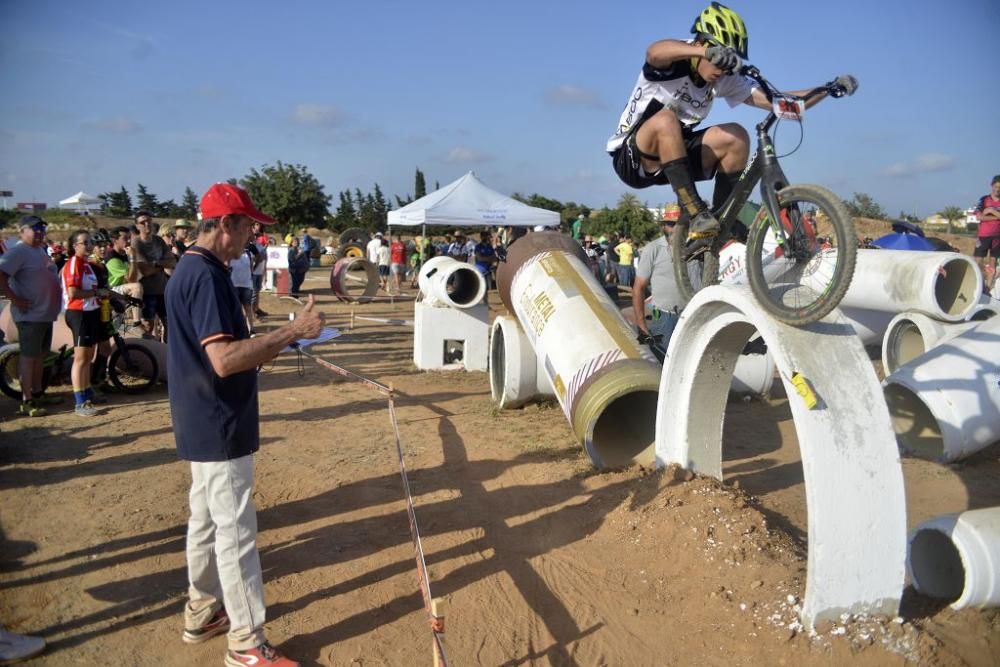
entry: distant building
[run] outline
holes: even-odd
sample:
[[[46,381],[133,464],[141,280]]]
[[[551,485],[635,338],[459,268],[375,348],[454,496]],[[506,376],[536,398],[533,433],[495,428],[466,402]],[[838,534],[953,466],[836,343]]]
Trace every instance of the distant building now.
[[[31,202],[20,202],[16,204],[16,210],[23,212],[35,212],[47,210],[47,203]]]

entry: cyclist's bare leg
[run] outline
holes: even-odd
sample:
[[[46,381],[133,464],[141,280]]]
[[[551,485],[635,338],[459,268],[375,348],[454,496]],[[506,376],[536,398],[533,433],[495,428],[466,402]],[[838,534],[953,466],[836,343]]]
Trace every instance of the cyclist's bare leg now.
[[[640,152],[643,169],[651,174],[662,171],[677,195],[679,205],[691,220],[689,229],[691,238],[708,238],[718,234],[719,224],[709,211],[707,205],[700,197],[694,185],[694,177],[688,165],[688,158],[680,121],[674,112],[668,109],[662,109],[644,122],[635,135],[636,146]],[[653,156],[658,156],[659,164]]]
[[[750,148],[750,138],[747,132],[741,125],[734,123],[728,123],[711,127],[702,136],[702,160],[706,174],[716,173],[712,204],[713,210],[721,206],[728,197],[747,164]]]

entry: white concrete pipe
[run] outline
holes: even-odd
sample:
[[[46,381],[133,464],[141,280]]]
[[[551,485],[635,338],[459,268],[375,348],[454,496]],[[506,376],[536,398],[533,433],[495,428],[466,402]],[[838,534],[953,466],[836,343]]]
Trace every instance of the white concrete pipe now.
[[[882,344],[882,355],[883,371],[886,376],[890,375],[903,365],[918,357],[934,347],[975,326],[978,322],[965,322],[957,323],[935,320],[919,312],[905,312],[895,316],[887,328]]]
[[[426,303],[430,305],[439,304],[461,309],[470,308],[481,302],[486,292],[486,282],[483,276],[475,266],[446,256],[439,256],[431,259],[423,264],[418,275],[418,285]]]
[[[984,294],[980,296],[980,301],[966,318],[966,321],[984,321],[1000,314],[1000,301],[992,298],[988,295]]]
[[[768,352],[763,354],[741,354],[738,358],[734,370],[730,388],[730,395],[763,397],[769,395],[774,382],[776,368],[772,355]],[[756,334],[750,337],[751,341],[760,337]]]
[[[492,328],[490,342],[490,374],[491,396],[498,408],[505,409],[518,408],[528,403],[555,398],[556,392],[523,331],[515,318],[501,315],[495,318]],[[768,395],[773,385],[775,372],[774,362],[769,353],[740,355],[735,368],[730,389],[731,395],[760,397]]]
[[[508,250],[507,260],[498,267],[498,292],[508,309],[516,315],[556,393],[557,400],[592,462],[599,467],[616,467],[634,463],[653,463],[654,426],[660,366],[646,346],[640,345],[630,326],[591,272],[580,244],[559,233],[537,232],[517,240]]]
[[[803,327],[790,327],[765,314],[747,286],[713,286],[700,291],[686,307],[670,342],[660,385],[656,422],[656,455],[659,465],[674,464],[721,479],[722,473],[722,441],[727,391],[737,357],[755,328],[766,342],[788,395],[802,460],[808,516],[808,556],[806,590],[801,617],[806,626],[847,613],[895,616],[902,593],[905,573],[906,520],[903,478],[895,438],[877,377],[863,345],[837,310],[819,322]]]
[[[889,324],[896,313],[857,308],[841,307],[841,312],[844,318],[851,326],[864,345],[870,345],[881,344]]]
[[[962,321],[975,306],[982,291],[982,275],[971,257],[955,253],[896,250],[859,249],[854,276],[840,308],[860,308],[893,312],[918,311],[944,321]]]
[[[950,606],[954,609],[1000,607],[1000,506],[938,517],[920,524],[910,537],[907,561],[907,566],[913,586],[921,593],[928,596],[953,601]]]
[[[885,396],[900,446],[917,456],[947,462],[962,459],[1000,440],[1000,318],[991,318],[941,344],[896,370],[883,383]]]
[[[495,318],[492,328],[490,343],[490,382],[492,398],[500,409],[516,408],[533,401],[555,398],[556,393],[544,369],[539,367],[538,358],[531,346],[530,342],[514,317],[501,315]]]

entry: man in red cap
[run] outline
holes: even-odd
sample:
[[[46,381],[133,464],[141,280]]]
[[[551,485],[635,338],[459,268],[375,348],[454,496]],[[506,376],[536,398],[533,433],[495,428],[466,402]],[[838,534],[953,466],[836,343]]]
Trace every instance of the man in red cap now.
[[[273,224],[275,220],[260,212],[245,191],[235,185],[216,183],[204,194],[200,206],[202,218],[196,229],[197,240],[182,257],[166,289],[167,312],[172,325],[167,373],[184,380],[168,385],[176,444],[180,457],[191,462],[192,479],[187,540],[189,600],[185,608],[185,629],[181,638],[188,643],[200,643],[228,630],[228,649],[224,664],[236,667],[244,665],[292,667],[299,664],[284,657],[266,641],[263,631],[265,612],[262,575],[256,542],[257,524],[252,494],[254,470],[253,455],[259,447],[257,368],[274,358],[286,346],[297,339],[318,337],[325,318],[315,311],[312,296],[294,321],[265,335],[250,338],[243,309],[229,275],[228,262],[240,255],[249,240],[254,222]]]

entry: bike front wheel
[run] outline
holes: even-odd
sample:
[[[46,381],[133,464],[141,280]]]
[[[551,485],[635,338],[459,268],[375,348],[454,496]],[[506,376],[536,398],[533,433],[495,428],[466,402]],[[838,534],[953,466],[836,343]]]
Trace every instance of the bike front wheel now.
[[[108,361],[108,376],[115,387],[127,394],[138,394],[146,391],[155,384],[158,378],[158,363],[154,355],[146,347],[130,344],[124,344],[113,351]]]
[[[802,326],[820,320],[836,308],[848,290],[854,273],[857,250],[857,239],[852,218],[840,198],[824,188],[816,185],[792,185],[778,191],[779,221],[772,220],[765,207],[761,209],[751,228],[747,246],[747,265],[749,282],[756,299],[767,312],[780,321],[795,326]]]

